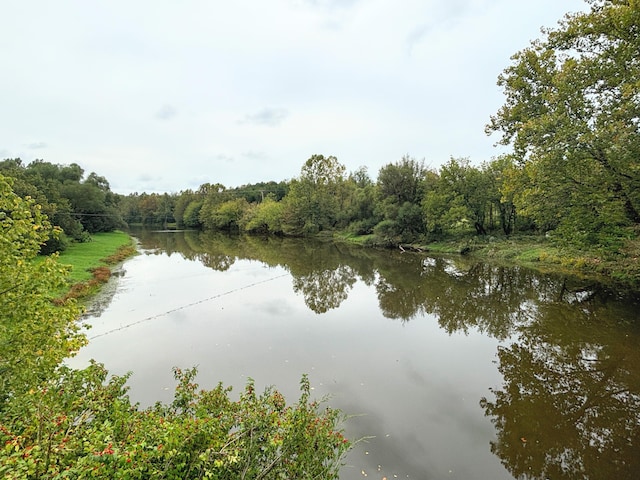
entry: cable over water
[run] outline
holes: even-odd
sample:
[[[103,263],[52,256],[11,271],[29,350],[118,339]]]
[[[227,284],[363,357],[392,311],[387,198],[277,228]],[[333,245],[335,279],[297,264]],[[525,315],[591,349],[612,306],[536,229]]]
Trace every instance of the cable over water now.
[[[175,312],[194,306],[228,295],[266,283],[270,282],[289,275],[288,273],[272,277],[268,279],[256,282],[221,293],[187,304],[147,317],[143,319],[128,323],[96,335],[87,338],[91,340],[124,330],[133,326],[148,322]]]

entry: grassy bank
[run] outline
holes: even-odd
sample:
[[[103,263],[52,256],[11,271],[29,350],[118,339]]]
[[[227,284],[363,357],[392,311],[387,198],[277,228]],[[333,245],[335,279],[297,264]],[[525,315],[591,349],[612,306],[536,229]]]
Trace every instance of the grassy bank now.
[[[68,291],[58,293],[64,298],[72,297],[82,299],[96,292],[100,286],[110,278],[111,268],[130,256],[136,254],[136,248],[130,236],[121,231],[98,233],[91,236],[91,241],[82,243],[74,243],[59,255],[59,262],[72,268],[68,278],[69,284]]]
[[[469,236],[453,237],[435,242],[419,242],[401,245],[404,250],[447,255],[466,255],[484,260],[516,265],[522,265],[544,272],[559,272],[578,276],[591,277],[600,281],[613,282],[635,290],[640,289],[640,238],[628,240],[617,252],[594,249],[586,250],[559,246],[547,237],[535,235],[514,235],[509,237],[479,236]],[[336,233],[337,240],[365,246],[370,246],[374,240],[371,236],[356,236]]]

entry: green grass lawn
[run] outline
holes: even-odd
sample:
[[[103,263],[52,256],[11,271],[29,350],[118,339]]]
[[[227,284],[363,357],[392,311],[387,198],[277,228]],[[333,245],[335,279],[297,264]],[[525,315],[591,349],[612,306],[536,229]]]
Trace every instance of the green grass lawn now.
[[[91,235],[91,241],[83,243],[73,243],[63,252],[59,255],[59,263],[67,265],[71,265],[72,269],[69,278],[70,283],[75,283],[89,280],[92,276],[91,269],[117,262],[122,259],[118,257],[110,259],[115,254],[123,247],[132,246],[132,241],[127,233],[120,231],[98,233]]]

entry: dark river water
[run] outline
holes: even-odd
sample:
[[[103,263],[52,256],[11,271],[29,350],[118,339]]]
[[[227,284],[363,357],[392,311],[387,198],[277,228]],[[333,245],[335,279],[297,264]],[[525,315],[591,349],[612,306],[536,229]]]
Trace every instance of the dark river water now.
[[[124,263],[122,275],[113,280],[107,294],[88,317],[90,343],[69,364],[82,367],[93,357],[116,375],[131,371],[131,398],[145,406],[172,399],[174,383],[171,368],[198,366],[200,387],[209,388],[221,381],[239,393],[250,376],[259,388],[274,384],[291,403],[297,400],[300,377],[307,372],[317,398],[329,395],[328,403],[352,416],[344,426],[348,438],[361,440],[347,458],[340,478],[350,479],[636,479],[640,476],[640,302],[637,296],[617,293],[587,281],[453,258],[359,248],[307,240],[219,236],[195,232],[136,232],[142,253]]]

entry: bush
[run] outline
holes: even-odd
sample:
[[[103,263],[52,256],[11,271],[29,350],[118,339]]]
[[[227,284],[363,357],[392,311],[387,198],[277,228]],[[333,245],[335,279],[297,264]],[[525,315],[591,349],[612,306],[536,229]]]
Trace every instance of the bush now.
[[[357,235],[368,235],[372,233],[375,226],[377,222],[375,218],[370,218],[352,222],[347,229],[348,232]]]
[[[41,245],[39,253],[41,255],[47,256],[57,252],[65,251],[69,244],[69,240],[64,232],[53,232],[57,234],[51,236]]]
[[[125,385],[127,377],[108,377],[103,365],[93,363],[83,371],[60,367],[57,378],[12,399],[4,413],[5,420],[0,426],[0,476],[10,479],[51,478],[120,478],[135,479],[158,478],[176,479],[195,478],[229,479],[248,478],[308,478],[337,479],[342,458],[351,445],[338,427],[344,418],[338,410],[320,408],[320,404],[309,399],[310,386],[306,375],[301,380],[301,395],[297,404],[287,407],[284,397],[271,387],[258,396],[251,379],[236,402],[229,397],[230,389],[219,385],[212,390],[200,391],[194,381],[196,370],[173,369],[177,384],[173,402],[168,405],[159,404],[141,411],[130,403]]]
[[[400,227],[396,221],[392,220],[383,220],[377,224],[374,228],[374,232],[375,236],[379,238],[380,243],[386,245],[395,245],[401,242],[400,231]]]

